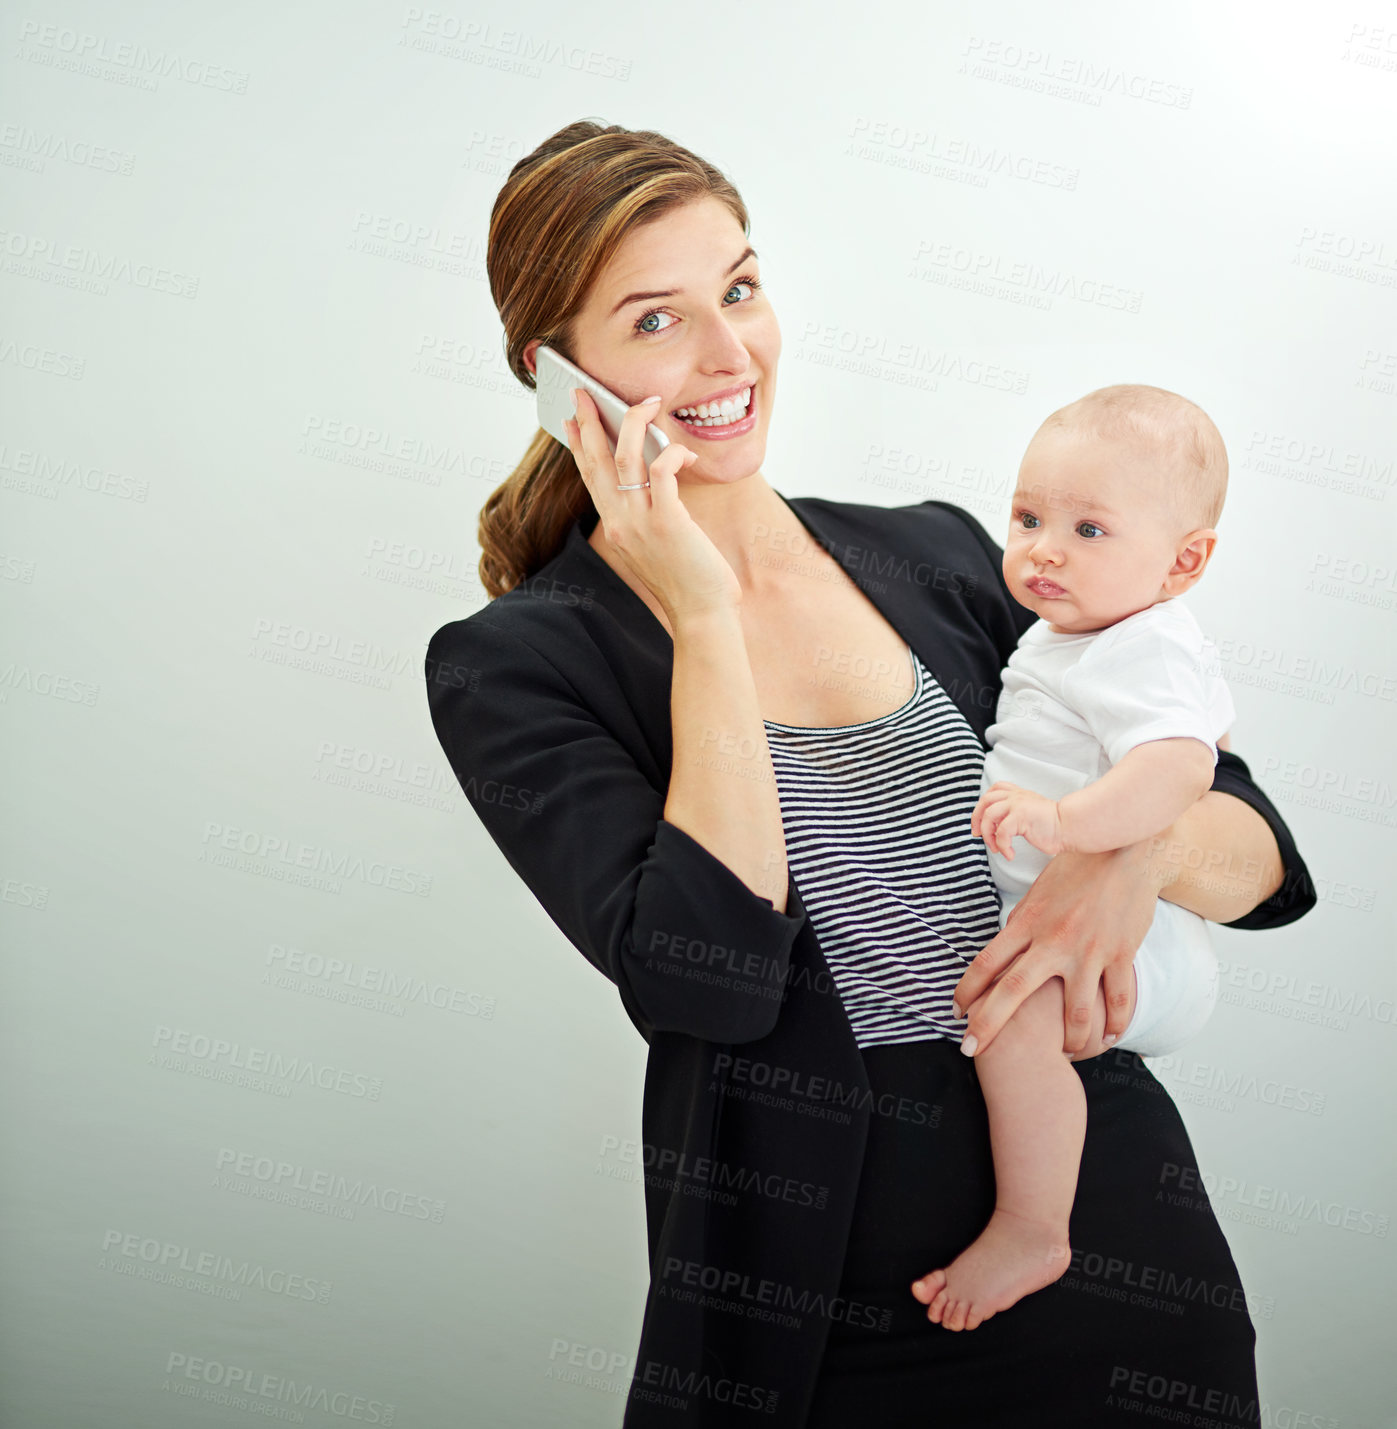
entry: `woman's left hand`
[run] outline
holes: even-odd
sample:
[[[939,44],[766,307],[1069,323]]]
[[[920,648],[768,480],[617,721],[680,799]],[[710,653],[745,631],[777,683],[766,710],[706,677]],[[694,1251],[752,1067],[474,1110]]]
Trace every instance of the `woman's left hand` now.
[[[976,1038],[972,1056],[984,1050],[1028,996],[1053,976],[1061,976],[1065,986],[1064,1053],[1077,1053],[1086,1046],[1098,986],[1104,983],[1107,1013],[1104,1036],[1117,1039],[1126,1030],[1133,959],[1154,917],[1159,888],[1149,865],[1150,840],[1104,853],[1063,853],[1052,858],[1008,917],[1005,927],[981,950],[957,984],[953,1001],[969,1018],[965,1040]]]

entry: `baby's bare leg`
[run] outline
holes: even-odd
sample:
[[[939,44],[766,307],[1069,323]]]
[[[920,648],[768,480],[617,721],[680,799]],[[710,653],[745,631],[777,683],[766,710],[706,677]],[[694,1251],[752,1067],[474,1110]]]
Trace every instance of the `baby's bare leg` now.
[[[1055,976],[1031,994],[974,1062],[987,1108],[996,1180],[996,1208],[981,1235],[946,1268],[934,1271],[913,1285],[914,1294],[928,1305],[928,1317],[950,1329],[975,1328],[990,1316],[1061,1277],[1070,1263],[1068,1229],[1086,1126],[1086,1100],[1080,1079],[1068,1063],[1101,1054],[1106,1015],[1104,992],[1098,987],[1087,1045],[1076,1055],[1063,1052],[1064,982]],[[1127,1022],[1135,1009],[1135,980],[1132,976]]]

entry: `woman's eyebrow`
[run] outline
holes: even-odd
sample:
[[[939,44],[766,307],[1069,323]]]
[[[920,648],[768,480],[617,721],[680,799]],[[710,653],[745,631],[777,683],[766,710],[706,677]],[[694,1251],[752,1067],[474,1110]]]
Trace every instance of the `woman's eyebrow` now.
[[[650,292],[638,292],[627,295],[612,308],[607,316],[612,316],[626,306],[636,302],[678,295],[685,290],[674,289]],[[758,256],[755,250],[749,246],[730,266],[723,276],[728,276],[750,257],[754,258]]]

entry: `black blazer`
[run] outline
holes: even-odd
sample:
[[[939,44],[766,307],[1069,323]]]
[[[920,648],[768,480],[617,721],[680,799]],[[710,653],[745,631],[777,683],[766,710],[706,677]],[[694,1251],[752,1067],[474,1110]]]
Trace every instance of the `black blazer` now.
[[[686,832],[662,817],[673,754],[670,712],[673,641],[651,611],[585,540],[598,518],[590,512],[571,527],[561,551],[531,578],[467,618],[444,624],[430,640],[425,667],[431,719],[466,797],[505,856],[570,942],[615,984],[626,1012],[649,1045],[641,1134],[651,1278],[625,1426],[734,1423],[801,1424],[818,1371],[841,1275],[868,1128],[870,1090],[859,1049],[795,882],[781,913]],[[1034,615],[1008,596],[995,543],[968,512],[936,499],[901,508],[783,496],[791,512],[791,536],[811,538],[832,554],[936,677],[982,741],[994,718],[1003,667]],[[1230,926],[1258,930],[1292,922],[1317,900],[1288,828],[1235,753],[1220,750],[1212,787],[1243,799],[1267,818],[1286,864],[1279,892]],[[747,1288],[768,1281],[809,1310],[798,1329],[707,1310],[679,1285],[732,1286],[745,1275]],[[733,1060],[740,1055],[854,1114],[824,1119],[769,1110],[758,1097],[724,1095]]]

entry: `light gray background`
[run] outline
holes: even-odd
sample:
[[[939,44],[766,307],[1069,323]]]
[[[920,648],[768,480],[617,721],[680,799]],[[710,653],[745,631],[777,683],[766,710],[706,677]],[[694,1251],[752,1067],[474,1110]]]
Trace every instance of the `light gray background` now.
[[[645,1051],[613,992],[553,927],[466,806],[429,727],[421,663],[433,630],[480,607],[475,516],[533,434],[531,401],[506,370],[483,262],[489,208],[513,160],[576,117],[660,129],[721,166],[742,189],[786,347],[766,475],[780,492],[902,506],[934,496],[961,502],[1000,537],[1019,454],[1043,415],[1095,386],[1128,379],[1172,387],[1205,405],[1229,441],[1233,475],[1217,558],[1191,603],[1222,649],[1239,714],[1233,743],[1292,823],[1324,898],[1302,924],[1268,935],[1219,932],[1226,1001],[1197,1043],[1156,1067],[1179,1101],[1253,1303],[1266,1425],[1395,1425],[1392,1359],[1378,1344],[1394,1313],[1392,844],[1397,361],[1397,14],[1388,6],[893,4],[811,15],[767,3],[682,16],[641,4],[426,7],[321,4],[14,6],[3,21],[0,438],[6,631],[0,702],[15,810],[3,844],[6,1255],[0,1418],[32,1429],[284,1422],[599,1426],[619,1423],[647,1280],[641,1184],[609,1146],[637,1135]],[[985,379],[993,368],[1024,375],[1017,393]]]

